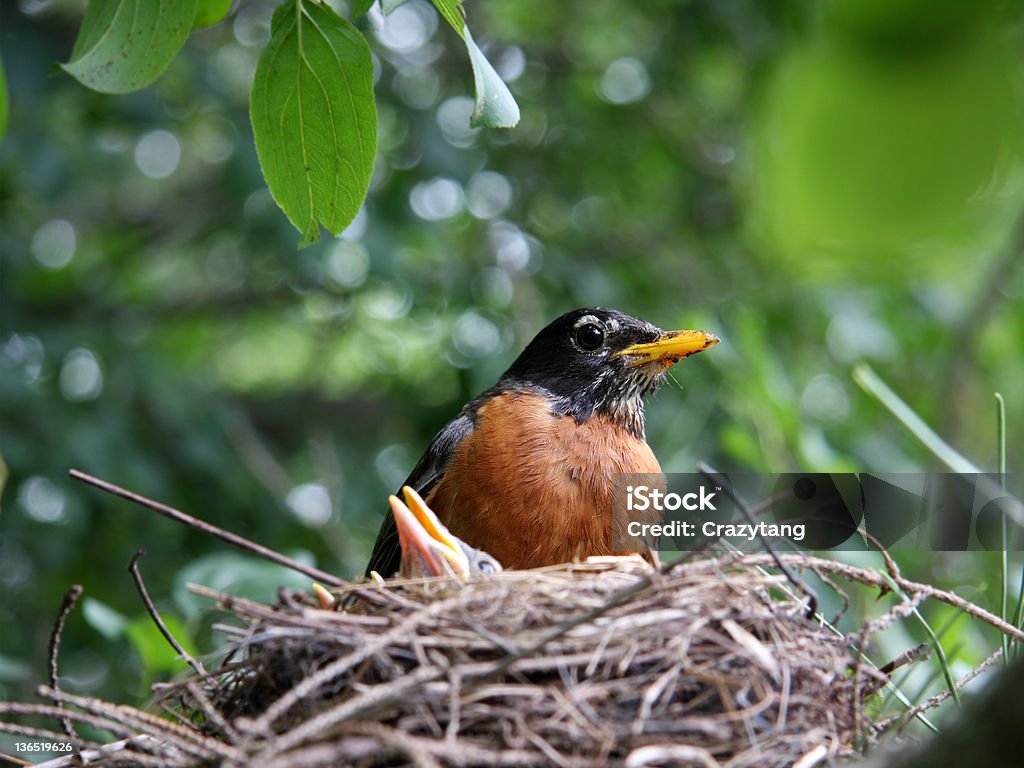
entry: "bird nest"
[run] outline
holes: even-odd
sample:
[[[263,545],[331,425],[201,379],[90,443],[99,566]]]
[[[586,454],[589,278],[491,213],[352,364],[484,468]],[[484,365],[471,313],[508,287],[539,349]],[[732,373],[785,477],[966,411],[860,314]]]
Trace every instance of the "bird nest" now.
[[[40,689],[48,703],[0,702],[0,715],[55,717],[66,733],[0,720],[0,731],[73,744],[77,753],[45,763],[52,768],[89,764],[198,768],[208,766],[504,766],[811,766],[864,749],[885,729],[941,702],[948,692],[882,721],[866,707],[896,665],[914,661],[914,652],[878,671],[862,654],[872,634],[913,613],[925,598],[943,601],[1013,637],[1024,633],[952,593],[903,579],[890,561],[889,574],[797,554],[707,557],[654,569],[638,559],[608,558],[548,569],[502,573],[472,580],[395,581],[343,586],[336,610],[324,610],[312,595],[282,591],[275,605],[263,604],[192,585],[227,614],[218,626],[227,636],[226,651],[215,669],[187,655],[168,633],[138,577],[139,589],[155,621],[195,671],[187,678],[156,686],[156,700],[145,710],[70,694],[56,688],[56,659],[62,623],[77,593],[69,591],[51,642],[51,686]],[[793,570],[812,571],[841,594],[840,582],[855,582],[901,596],[886,612],[845,637],[825,621],[806,618],[811,593]],[[106,741],[88,740],[75,731],[82,724],[114,736]],[[1000,656],[999,650],[959,682],[960,686]]]
[[[353,585],[341,590],[340,610],[323,610],[311,595],[283,592],[272,606],[193,586],[228,613],[219,628],[228,635],[228,653],[214,670],[189,657],[196,674],[156,688],[161,715],[44,688],[53,705],[34,705],[34,714],[49,714],[104,728],[120,740],[105,744],[80,742],[84,756],[117,765],[393,766],[679,765],[732,766],[814,765],[826,758],[850,754],[874,735],[863,704],[887,679],[854,660],[870,629],[846,638],[825,623],[806,618],[807,600],[762,557],[702,559],[656,570],[638,560],[616,559],[535,571],[507,572],[465,582],[427,581]]]
[[[543,572],[512,572],[463,584],[388,585],[361,591],[356,610],[326,612],[290,599],[276,609],[207,592],[244,623],[231,631],[240,656],[205,683],[208,706],[185,693],[177,706],[194,717],[211,705],[224,722],[217,726],[206,716],[204,727],[229,743],[244,744],[267,765],[349,764],[372,767],[398,763],[476,765],[645,765],[669,759],[743,766],[789,765],[821,744],[831,753],[849,749],[855,728],[855,690],[847,668],[850,657],[842,637],[804,618],[802,601],[778,594],[780,578],[748,566],[725,570],[706,562],[660,576],[641,565],[611,565],[597,573],[571,567]]]

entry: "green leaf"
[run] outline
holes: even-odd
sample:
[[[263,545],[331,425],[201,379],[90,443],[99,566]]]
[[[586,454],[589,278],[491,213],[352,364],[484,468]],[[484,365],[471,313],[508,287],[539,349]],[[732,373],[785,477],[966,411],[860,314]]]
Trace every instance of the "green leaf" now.
[[[296,590],[307,590],[311,587],[309,578],[288,568],[234,552],[218,551],[192,561],[175,574],[173,592],[175,606],[188,621],[194,621],[211,606],[207,598],[197,596],[188,589],[189,583],[196,583],[237,596],[258,600],[265,600],[275,595],[278,588],[283,587]],[[314,565],[314,558],[306,551],[286,551],[286,555],[309,565]]]
[[[185,663],[155,625],[148,613],[134,618],[126,629],[126,635],[139,656],[145,673],[150,677],[163,672],[178,672],[184,668]],[[191,656],[195,657],[197,653],[181,622],[173,615],[161,614],[161,618],[170,633]]]
[[[512,128],[520,121],[520,110],[507,86],[494,69],[474,41],[466,24],[461,0],[433,0],[434,5],[440,14],[463,39],[467,47],[474,75],[476,95],[476,105],[470,121],[471,127],[493,127]],[[402,2],[382,1],[382,9],[387,13]]]
[[[89,88],[108,94],[122,94],[146,88],[160,76],[184,44],[190,32],[195,14],[195,0],[90,0],[85,17],[69,61],[62,68]]]
[[[397,8],[407,2],[409,0],[381,0],[381,10],[385,15],[389,14]]]
[[[465,14],[463,9],[461,0],[433,0],[433,3],[440,14],[459,35],[465,39],[468,35],[468,31],[465,24]],[[402,3],[394,3],[391,10],[395,7]],[[390,10],[385,10],[386,14]]]
[[[375,0],[354,0],[352,11],[352,18],[354,19],[367,13],[375,2]]]
[[[192,29],[195,30],[212,26],[224,19],[232,6],[233,0],[195,0],[195,13],[192,24]]]
[[[470,125],[475,128],[483,126],[487,127],[510,128],[516,125],[520,118],[520,110],[508,87],[500,77],[475,43],[468,28],[464,26],[463,31],[473,70],[476,94],[476,105],[471,116]]]
[[[115,640],[124,633],[129,623],[128,619],[114,609],[91,597],[86,597],[82,603],[82,611],[85,622],[108,640]]]
[[[6,81],[2,60],[0,58],[0,142],[2,140],[6,130],[8,118],[8,101]],[[2,479],[6,479],[6,468],[4,467],[3,475],[0,479],[0,490],[2,490]]]
[[[274,11],[270,41],[258,62],[249,105],[257,152],[271,194],[301,234],[300,248],[317,241],[321,225],[337,235],[353,220],[365,197],[372,172],[376,146],[376,110],[373,96],[372,65],[368,46],[359,32],[327,7],[304,0],[290,0]]]

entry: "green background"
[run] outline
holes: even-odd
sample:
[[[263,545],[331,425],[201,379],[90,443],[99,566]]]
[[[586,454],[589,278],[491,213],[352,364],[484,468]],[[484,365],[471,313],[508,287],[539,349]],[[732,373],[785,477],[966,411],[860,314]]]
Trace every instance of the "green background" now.
[[[70,54],[84,5],[74,1],[23,0],[3,5],[0,45],[11,100],[8,132],[0,147],[0,452],[9,472],[0,503],[0,698],[25,698],[45,676],[45,645],[62,594],[71,583],[84,584],[87,601],[68,622],[61,664],[69,690],[139,702],[153,677],[182,667],[131,625],[143,614],[126,566],[136,548],[148,549],[140,567],[158,604],[202,650],[212,650],[211,617],[183,588],[190,580],[271,600],[279,583],[304,588],[308,581],[233,553],[226,545],[70,480],[66,470],[78,467],[346,577],[361,574],[386,502],[437,430],[473,395],[490,385],[537,330],[562,311],[585,305],[613,306],[668,328],[702,327],[723,337],[721,346],[681,364],[648,408],[648,439],[667,471],[691,472],[698,461],[752,471],[916,471],[935,467],[927,451],[849,377],[852,365],[865,360],[956,448],[987,470],[995,466],[994,390],[1008,399],[1010,469],[1024,440],[1024,274],[1019,268],[1019,215],[1024,199],[1024,16],[1018,3],[941,0],[793,2],[551,2],[500,0],[466,6],[474,35],[520,102],[522,122],[513,130],[469,130],[473,80],[462,43],[422,0],[359,22],[375,58],[380,147],[368,200],[349,231],[304,250],[262,182],[247,115],[248,87],[268,31],[273,3],[243,2],[224,22],[196,33],[154,87],[119,98],[91,92],[53,68]],[[906,572],[998,609],[997,561],[964,553],[906,556]],[[956,671],[994,648],[994,636],[939,610]],[[913,641],[910,628],[892,641],[893,656]]]

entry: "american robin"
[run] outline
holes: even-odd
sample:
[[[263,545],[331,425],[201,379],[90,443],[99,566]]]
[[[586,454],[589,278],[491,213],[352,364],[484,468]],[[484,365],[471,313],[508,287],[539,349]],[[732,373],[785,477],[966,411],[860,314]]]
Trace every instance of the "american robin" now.
[[[401,558],[399,573],[404,578],[451,576],[463,578],[471,575],[495,573],[502,570],[500,563],[488,553],[470,546],[449,531],[416,491],[407,485],[402,490],[404,501],[393,495],[389,497],[391,513],[395,522],[400,544]]]
[[[411,579],[445,577],[467,578],[473,575],[495,573],[503,570],[501,564],[489,554],[470,546],[450,533],[416,491],[406,485],[402,489],[405,502],[393,495],[388,498],[400,543],[401,561],[398,576]],[[314,583],[312,588],[323,610],[333,610],[337,603],[336,596],[320,584]]]
[[[612,480],[617,473],[661,473],[661,467],[645,440],[643,397],[656,389],[671,365],[720,341],[711,333],[690,330],[666,332],[649,323],[612,309],[582,308],[564,314],[540,331],[495,385],[472,400],[437,434],[404,484],[418,491],[453,535],[490,554],[508,568],[531,568],[613,553]],[[399,569],[401,558],[400,536],[391,511],[381,526],[366,572],[390,575]]]

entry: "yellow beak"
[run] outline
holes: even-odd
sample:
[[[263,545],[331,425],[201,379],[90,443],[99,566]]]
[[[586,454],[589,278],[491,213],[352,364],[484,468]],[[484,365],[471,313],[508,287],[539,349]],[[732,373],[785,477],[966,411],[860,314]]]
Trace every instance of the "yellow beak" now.
[[[405,502],[393,495],[388,498],[398,531],[402,553],[401,575],[407,577],[434,577],[446,575],[468,576],[470,572],[469,559],[454,537],[441,522],[416,491],[407,485],[402,490]]]
[[[615,356],[626,356],[634,359],[628,362],[632,368],[657,362],[668,368],[684,358],[707,349],[721,341],[718,337],[708,332],[699,330],[680,330],[666,332],[658,339],[652,342],[635,344],[618,352]]]

